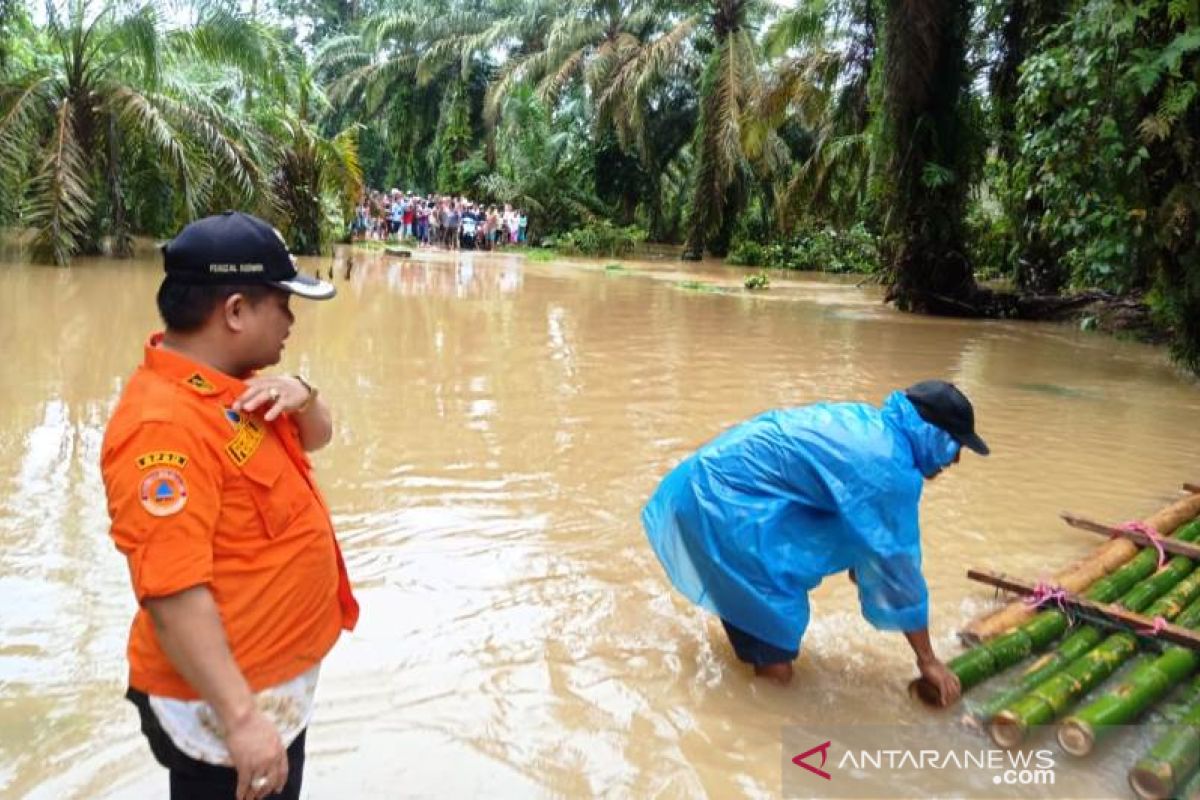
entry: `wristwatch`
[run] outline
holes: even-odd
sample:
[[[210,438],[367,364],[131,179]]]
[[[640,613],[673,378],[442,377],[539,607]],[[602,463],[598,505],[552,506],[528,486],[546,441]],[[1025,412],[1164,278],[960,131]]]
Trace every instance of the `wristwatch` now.
[[[292,376],[303,385],[308,392],[308,396],[304,403],[296,409],[295,413],[303,413],[307,411],[317,399],[319,393],[317,388],[312,385],[304,378],[297,373]]]

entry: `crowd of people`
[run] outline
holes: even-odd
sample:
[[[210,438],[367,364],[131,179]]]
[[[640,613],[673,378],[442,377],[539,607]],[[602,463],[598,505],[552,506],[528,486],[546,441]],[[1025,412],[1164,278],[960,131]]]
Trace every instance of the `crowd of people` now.
[[[441,247],[449,250],[468,249],[490,250],[525,243],[527,238],[528,217],[524,210],[506,204],[502,207],[474,202],[467,198],[416,194],[393,189],[389,192],[369,191],[357,207],[352,226],[352,237],[355,241],[370,240],[383,241],[414,240],[421,247]]]

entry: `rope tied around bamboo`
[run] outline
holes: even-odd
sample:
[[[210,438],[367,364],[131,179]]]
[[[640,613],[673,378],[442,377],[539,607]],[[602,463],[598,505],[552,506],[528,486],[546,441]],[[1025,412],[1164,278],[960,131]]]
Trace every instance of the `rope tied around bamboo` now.
[[[1115,540],[1107,542],[1082,559],[1057,572],[1047,581],[1070,592],[1083,592],[1090,586],[1119,569],[1138,553],[1139,548],[1129,541]],[[967,645],[974,645],[1008,633],[1028,621],[1036,613],[1018,599],[1001,609],[970,623],[961,631],[960,636]],[[1200,493],[1193,493],[1182,498],[1143,520],[1144,524],[1163,534],[1169,534],[1200,515]]]
[[[959,679],[964,693],[1029,656],[1046,648],[1068,630],[1071,621],[1065,611],[1056,608],[1037,611],[1033,619],[1002,635],[985,642],[950,660],[947,666]],[[1147,547],[1139,549],[1135,556],[1115,571],[1092,584],[1083,596],[1088,600],[1104,604],[1112,603],[1158,572],[1159,554],[1157,548]],[[1098,631],[1078,637],[1061,657],[1035,662],[1028,671],[1039,681],[1054,674],[1072,660],[1085,653],[1098,643],[1100,637]],[[922,677],[909,684],[910,693],[926,705],[937,706],[940,700],[936,688]],[[1200,522],[1179,526],[1175,537],[1186,542],[1200,538]],[[1169,588],[1169,584],[1145,601],[1147,605]],[[1043,598],[1062,598],[1053,590],[1043,592]],[[1037,684],[1022,683],[1022,693]],[[1163,577],[1154,587],[1169,579]]]
[[[1077,656],[1078,647],[1071,648],[1069,655],[1076,657],[1059,659],[1053,672],[1043,669],[1038,682],[1029,689],[1029,680],[1022,681],[987,704],[984,712],[990,715],[989,733],[997,744],[1004,747],[1014,747],[1020,744],[1032,728],[1050,723],[1066,711],[1088,691],[1108,678],[1139,651],[1139,627],[1109,633],[1102,641],[1098,641],[1104,634],[1097,625],[1086,625],[1073,635],[1096,644]],[[1157,588],[1168,587],[1168,591],[1148,605],[1147,614],[1164,621],[1154,629],[1165,627],[1167,617],[1176,618],[1181,626],[1192,628],[1200,623],[1200,572],[1191,560],[1177,556],[1162,569],[1127,593],[1117,604],[1134,612],[1147,608],[1147,600]],[[1200,532],[1200,522],[1179,534],[1193,536]],[[1178,610],[1184,602],[1189,604],[1182,612]]]
[[[1151,525],[1136,520],[1125,522],[1118,526],[1118,530],[1142,534],[1148,538],[1158,554],[1158,568],[1162,569],[1167,559],[1162,543],[1163,536]],[[1115,534],[1109,539],[1119,539],[1120,537]]]

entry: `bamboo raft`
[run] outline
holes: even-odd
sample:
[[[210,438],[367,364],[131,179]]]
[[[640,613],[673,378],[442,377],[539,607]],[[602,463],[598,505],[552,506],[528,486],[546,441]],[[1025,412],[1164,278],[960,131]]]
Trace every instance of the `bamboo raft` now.
[[[969,570],[968,578],[1023,597],[971,623],[959,634],[969,649],[946,664],[962,683],[963,695],[1024,662],[1008,685],[980,699],[973,695],[967,703],[967,721],[986,730],[997,746],[1018,748],[1037,727],[1055,725],[1059,746],[1071,756],[1087,756],[1100,740],[1122,726],[1141,722],[1152,709],[1169,727],[1129,769],[1129,784],[1137,796],[1145,800],[1176,797],[1200,798],[1200,484],[1183,484],[1186,495],[1141,522],[1112,527],[1066,513],[1062,517],[1073,529],[1110,537],[1109,541],[1053,576],[1049,582],[1036,584],[992,571]],[[935,686],[919,678],[909,685],[912,696],[933,707],[942,705]],[[1183,699],[1164,710],[1160,702],[1170,694]]]

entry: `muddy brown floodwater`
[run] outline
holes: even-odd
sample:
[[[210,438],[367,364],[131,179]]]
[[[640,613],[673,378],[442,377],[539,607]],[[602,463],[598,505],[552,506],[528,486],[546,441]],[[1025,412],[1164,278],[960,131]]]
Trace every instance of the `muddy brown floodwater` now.
[[[880,304],[878,291],[826,277],[776,276],[768,293],[744,293],[738,270],[670,261],[624,262],[618,271],[595,263],[529,263],[513,255],[352,255],[343,249],[332,259],[305,259],[306,269],[334,270],[340,293],[330,304],[293,302],[298,318],[281,367],[310,375],[336,412],[336,439],[315,459],[364,612],[358,629],[342,639],[323,669],[306,773],[306,797],[775,797],[781,792],[781,730],[790,725],[820,737],[823,726],[872,723],[938,724],[949,743],[965,735],[951,717],[915,707],[903,690],[915,667],[901,636],[874,632],[861,618],[850,582],[834,577],[813,592],[813,620],[790,689],[757,685],[735,660],[716,623],[674,595],[642,534],[638,510],[661,476],[690,450],[731,424],[766,408],[826,399],[879,400],[892,389],[934,375],[955,380],[972,396],[992,458],[971,456],[927,487],[922,516],[933,631],[942,654],[955,654],[954,630],[991,602],[991,594],[964,579],[967,566],[992,567],[1037,578],[1096,544],[1055,519],[1066,508],[1112,522],[1143,515],[1168,502],[1183,479],[1200,479],[1200,391],[1156,350],[1058,326],[932,319],[898,314]],[[71,270],[0,265],[0,796],[36,798],[165,797],[165,774],[152,762],[124,692],[124,642],[134,607],[124,563],[109,541],[98,462],[103,426],[156,321],[153,303],[160,263],[151,253],[133,262],[81,259]],[[1123,796],[1125,760],[1107,767],[1064,761],[1059,773],[1095,796]],[[924,796],[921,785],[880,785],[880,796]]]

